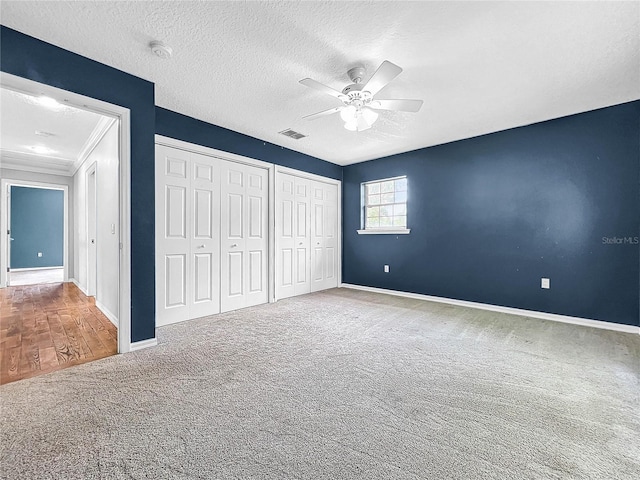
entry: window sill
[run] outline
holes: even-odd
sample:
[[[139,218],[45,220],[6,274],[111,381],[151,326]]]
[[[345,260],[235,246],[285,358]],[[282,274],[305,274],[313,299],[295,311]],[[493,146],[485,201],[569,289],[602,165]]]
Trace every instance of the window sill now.
[[[376,230],[370,229],[368,230],[357,230],[358,235],[359,234],[390,234],[394,235],[405,234],[409,234],[411,230],[409,229],[382,229]]]

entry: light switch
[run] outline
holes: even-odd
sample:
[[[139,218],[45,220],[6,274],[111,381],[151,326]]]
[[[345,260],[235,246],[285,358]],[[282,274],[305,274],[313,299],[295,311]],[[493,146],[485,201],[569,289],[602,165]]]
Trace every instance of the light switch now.
[[[544,289],[550,289],[550,279],[548,278],[541,278],[541,288]]]
[[[115,234],[116,232],[116,227],[115,223],[112,223],[111,226],[111,234]]]
[[[43,253],[42,252],[38,252],[37,255],[38,257],[42,257],[43,255]]]
[[[389,271],[389,265],[384,265],[384,271],[385,273],[389,273],[390,269]]]

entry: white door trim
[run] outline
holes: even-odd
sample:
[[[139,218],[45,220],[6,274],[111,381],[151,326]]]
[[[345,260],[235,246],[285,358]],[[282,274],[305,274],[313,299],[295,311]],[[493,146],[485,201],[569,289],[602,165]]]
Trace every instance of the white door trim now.
[[[64,281],[69,282],[69,257],[68,240],[69,212],[68,185],[45,182],[27,181],[6,179],[2,179],[1,184],[2,198],[0,201],[0,208],[3,214],[0,229],[2,233],[0,241],[2,254],[0,256],[0,287],[3,288],[7,286],[7,270],[9,263],[9,244],[7,232],[9,228],[8,221],[8,211],[9,205],[8,198],[10,186],[17,186],[46,189],[59,190],[63,190],[63,257]]]
[[[284,166],[276,165],[276,172],[281,173],[292,175],[299,177],[317,181],[337,185],[341,185],[341,181],[334,179],[303,171]]]
[[[87,270],[86,283],[86,288],[88,295],[97,298],[97,290],[98,278],[97,265],[98,261],[97,238],[98,221],[97,214],[98,210],[97,203],[97,191],[98,187],[97,168],[97,162],[93,162],[85,172],[86,198],[84,207],[85,227],[83,234],[87,244],[86,259]],[[92,223],[94,227],[94,231],[90,231],[90,214],[93,214],[94,218]],[[92,255],[90,243],[92,235],[94,243]],[[93,205],[93,212],[90,211],[89,205]],[[89,180],[93,174],[93,181]],[[93,191],[90,190],[91,181]],[[93,195],[93,199],[89,198]],[[93,255],[93,263],[91,260]]]
[[[53,98],[65,104],[115,118],[119,120],[119,172],[120,186],[119,190],[120,204],[120,253],[119,276],[118,337],[118,353],[125,353],[130,351],[131,341],[131,283],[130,208],[130,177],[131,133],[130,110],[120,106],[37,82],[22,77],[0,72],[0,86],[9,89],[33,95],[45,95]],[[7,235],[0,235],[1,239]]]
[[[212,157],[243,164],[246,164],[270,170],[275,166],[274,164],[255,159],[216,149],[195,144],[156,134],[155,137],[155,143],[158,145],[162,145],[187,151],[201,154]]]
[[[237,163],[253,166],[267,170],[269,184],[268,199],[269,203],[268,208],[268,245],[267,250],[269,255],[267,268],[268,274],[268,302],[272,304],[275,300],[275,200],[275,164],[211,148],[156,134],[155,139],[156,145],[162,145],[208,156]],[[339,284],[342,278],[339,277]]]

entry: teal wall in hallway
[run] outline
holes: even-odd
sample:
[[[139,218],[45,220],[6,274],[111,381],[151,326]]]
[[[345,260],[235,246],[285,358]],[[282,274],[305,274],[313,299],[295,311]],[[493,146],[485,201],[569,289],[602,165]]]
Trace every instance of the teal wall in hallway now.
[[[11,243],[10,268],[32,268],[63,266],[64,224],[64,192],[60,190],[11,186],[11,214],[10,219]],[[43,253],[41,257],[37,257],[39,252]]]

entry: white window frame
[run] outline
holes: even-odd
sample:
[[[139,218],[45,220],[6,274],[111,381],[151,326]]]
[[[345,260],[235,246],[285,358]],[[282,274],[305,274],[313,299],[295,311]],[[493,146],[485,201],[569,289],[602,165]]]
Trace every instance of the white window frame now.
[[[387,227],[371,228],[366,228],[366,209],[367,205],[366,200],[366,187],[371,184],[380,183],[402,179],[407,179],[407,200],[405,204],[407,207],[406,215],[408,218],[408,178],[405,174],[401,176],[379,179],[378,179],[361,183],[361,202],[360,206],[361,212],[361,229],[357,230],[357,234],[410,234],[410,228]]]

